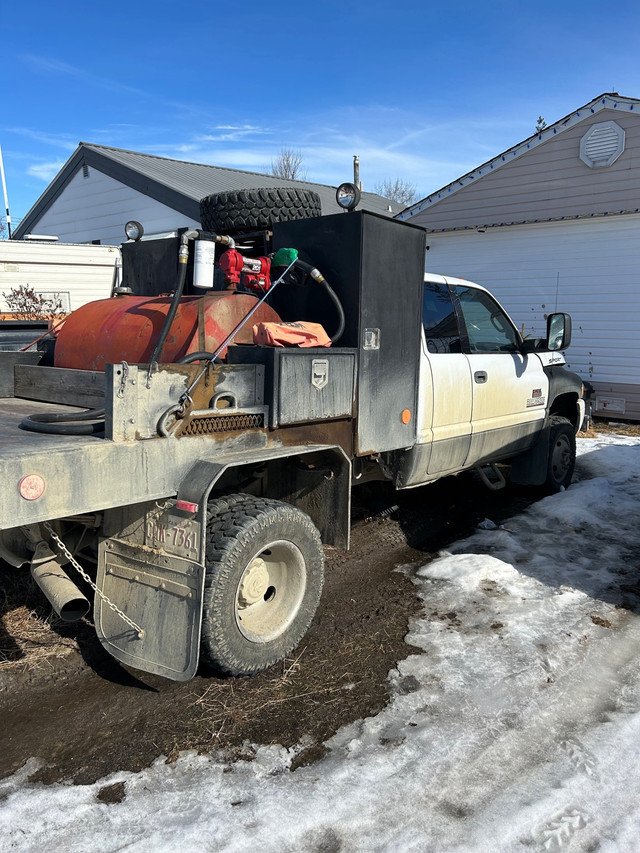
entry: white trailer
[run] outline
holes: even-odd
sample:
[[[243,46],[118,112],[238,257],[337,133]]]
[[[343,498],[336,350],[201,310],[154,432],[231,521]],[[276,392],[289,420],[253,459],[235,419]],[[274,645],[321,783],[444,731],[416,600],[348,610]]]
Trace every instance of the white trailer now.
[[[70,313],[88,302],[109,297],[120,280],[121,254],[119,247],[102,245],[61,243],[44,240],[2,240],[0,244],[0,313],[10,313],[6,298],[11,292],[23,286],[27,286],[43,297],[59,303],[61,313]]]

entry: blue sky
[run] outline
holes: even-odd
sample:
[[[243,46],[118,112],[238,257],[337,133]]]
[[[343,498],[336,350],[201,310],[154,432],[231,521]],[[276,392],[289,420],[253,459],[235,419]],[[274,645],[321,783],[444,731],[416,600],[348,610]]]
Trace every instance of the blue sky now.
[[[162,1],[112,4],[0,0],[0,29],[4,58],[0,100],[0,135],[13,223],[26,214],[81,140],[198,162],[264,172],[283,146],[302,151],[308,180],[334,184],[351,179],[353,155],[358,153],[365,190],[384,179],[399,177],[415,185],[421,198],[530,135],[540,113],[550,124],[606,90],[640,98],[640,4],[625,1],[610,4],[608,15],[601,0],[512,2],[334,0],[180,4]]]

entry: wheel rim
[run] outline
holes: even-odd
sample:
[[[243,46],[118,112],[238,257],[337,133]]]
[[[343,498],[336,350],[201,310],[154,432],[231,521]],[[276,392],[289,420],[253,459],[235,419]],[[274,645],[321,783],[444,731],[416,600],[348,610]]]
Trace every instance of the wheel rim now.
[[[556,438],[553,448],[551,463],[551,468],[554,479],[557,483],[562,483],[570,471],[572,462],[572,450],[569,438],[565,435],[561,435]]]
[[[267,643],[277,638],[287,630],[300,610],[306,587],[306,567],[302,552],[291,542],[278,539],[256,553],[246,566],[237,588],[235,603],[235,614],[237,626],[245,638],[256,643]]]

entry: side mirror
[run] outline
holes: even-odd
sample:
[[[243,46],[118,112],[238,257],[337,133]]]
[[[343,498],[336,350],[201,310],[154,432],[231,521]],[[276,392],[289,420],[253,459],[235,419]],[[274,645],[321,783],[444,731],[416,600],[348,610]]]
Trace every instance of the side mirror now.
[[[566,349],[571,344],[572,330],[572,323],[570,315],[565,313],[553,313],[548,316],[547,321],[547,333],[546,346],[549,351],[557,351]]]

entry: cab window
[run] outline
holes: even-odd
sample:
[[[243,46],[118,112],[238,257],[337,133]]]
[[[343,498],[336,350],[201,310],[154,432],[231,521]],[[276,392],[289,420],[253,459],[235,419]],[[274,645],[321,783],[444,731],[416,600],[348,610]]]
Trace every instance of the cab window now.
[[[423,323],[428,353],[461,353],[460,335],[456,315],[447,285],[428,282],[424,286],[423,309]]]
[[[520,338],[510,319],[490,295],[484,291],[462,286],[456,286],[455,290],[459,300],[465,324],[470,353],[489,353],[520,352]]]

